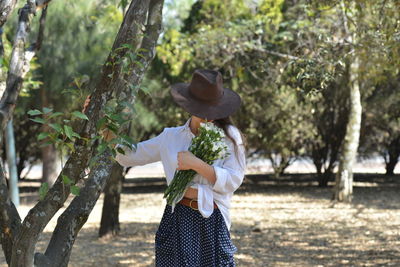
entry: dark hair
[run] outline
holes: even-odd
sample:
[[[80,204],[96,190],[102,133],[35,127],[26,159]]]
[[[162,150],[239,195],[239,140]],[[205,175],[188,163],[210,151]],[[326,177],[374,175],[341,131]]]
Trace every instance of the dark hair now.
[[[222,128],[226,136],[233,142],[234,146],[235,153],[237,158],[238,158],[238,144],[237,144],[235,139],[231,136],[228,130],[228,127],[231,125],[237,128],[240,134],[244,146],[246,149],[247,144],[246,139],[244,135],[234,124],[230,116],[223,118],[214,120],[213,122],[219,127]]]

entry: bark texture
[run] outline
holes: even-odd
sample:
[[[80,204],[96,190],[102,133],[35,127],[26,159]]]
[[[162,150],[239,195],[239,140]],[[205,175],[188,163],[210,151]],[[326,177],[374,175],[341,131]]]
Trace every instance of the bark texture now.
[[[1,128],[0,135],[0,140],[2,139],[2,135],[7,124],[12,115],[20,89],[22,85],[23,78],[29,70],[29,64],[34,55],[40,47],[40,43],[42,39],[44,22],[46,15],[46,6],[49,1],[36,1],[36,3],[42,4],[43,10],[41,15],[39,33],[37,41],[27,49],[25,49],[29,32],[30,21],[32,17],[36,12],[37,7],[34,1],[29,1],[26,5],[19,10],[19,20],[10,61],[9,72],[8,70],[5,89],[0,102],[0,124]],[[20,233],[21,220],[17,210],[9,197],[9,193],[7,188],[3,166],[1,164],[0,169],[0,225],[1,233],[0,240],[7,262],[10,266],[12,254],[15,252],[14,246],[16,236]],[[10,5],[15,5],[15,1],[7,1],[9,5],[6,8],[13,8]],[[0,6],[2,7],[7,2],[1,2]],[[7,14],[1,13],[1,15],[9,16]]]
[[[120,228],[119,217],[120,197],[122,189],[123,177],[123,167],[116,163],[113,166],[110,179],[108,181],[104,191],[104,199],[102,211],[102,214],[99,231],[99,237],[107,235],[118,235]]]
[[[350,107],[349,120],[347,125],[345,138],[342,147],[338,169],[336,176],[333,199],[337,201],[350,202],[352,201],[353,185],[353,166],[356,159],[360,135],[362,112],[361,99],[358,74],[359,62],[356,57],[350,65],[350,84],[349,88],[350,92]]]
[[[17,2],[17,0],[4,0],[0,1],[0,29],[4,25],[12,11],[14,9]]]

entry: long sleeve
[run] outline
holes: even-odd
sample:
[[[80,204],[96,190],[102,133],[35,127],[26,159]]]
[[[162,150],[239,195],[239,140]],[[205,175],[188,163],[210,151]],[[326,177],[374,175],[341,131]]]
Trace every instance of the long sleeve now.
[[[223,162],[222,166],[213,166],[215,171],[216,177],[216,181],[212,188],[216,192],[223,194],[232,193],[237,190],[240,185],[242,184],[244,176],[246,163],[245,154],[245,150],[239,131],[235,128],[231,127],[232,136],[238,144],[237,150],[237,156],[234,149],[234,144],[229,140],[228,147],[230,154]]]
[[[115,159],[121,166],[128,167],[143,165],[161,160],[160,151],[161,146],[162,148],[164,138],[165,128],[164,131],[157,136],[153,138],[140,142],[136,144],[136,148],[134,147],[130,148],[121,144],[117,144],[115,148],[120,147],[126,152],[124,154],[117,152]]]

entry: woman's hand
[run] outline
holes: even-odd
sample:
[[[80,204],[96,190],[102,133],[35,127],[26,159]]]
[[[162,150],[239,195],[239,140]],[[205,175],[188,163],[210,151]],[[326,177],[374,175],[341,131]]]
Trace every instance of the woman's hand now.
[[[189,151],[180,151],[182,152],[178,152],[178,165],[177,170],[187,170],[191,169],[195,171],[206,179],[213,185],[215,184],[216,180],[216,175],[215,171],[213,167],[194,155]]]
[[[102,135],[104,140],[108,142],[114,138],[118,137],[112,132],[112,131],[107,128],[105,128],[101,130],[101,135]],[[88,95],[86,99],[85,100],[84,105],[82,111],[82,113],[85,113],[86,110],[89,105],[91,98],[90,100],[91,96],[92,95]]]
[[[182,152],[178,152],[177,161],[178,159],[178,165],[177,170],[187,170],[191,169],[195,170],[197,165],[198,165],[200,159],[198,158],[189,151],[180,151]]]

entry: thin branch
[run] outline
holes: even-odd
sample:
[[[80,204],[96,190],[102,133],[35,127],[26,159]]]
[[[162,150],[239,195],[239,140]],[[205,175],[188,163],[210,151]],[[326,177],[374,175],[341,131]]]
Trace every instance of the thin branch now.
[[[11,13],[15,7],[16,6],[17,0],[1,0],[0,3],[0,28],[2,28]]]
[[[44,35],[45,22],[47,13],[47,10],[48,6],[46,5],[43,9],[41,13],[41,16],[39,22],[39,29],[37,39],[33,46],[35,51],[39,51],[41,47],[43,41]]]

